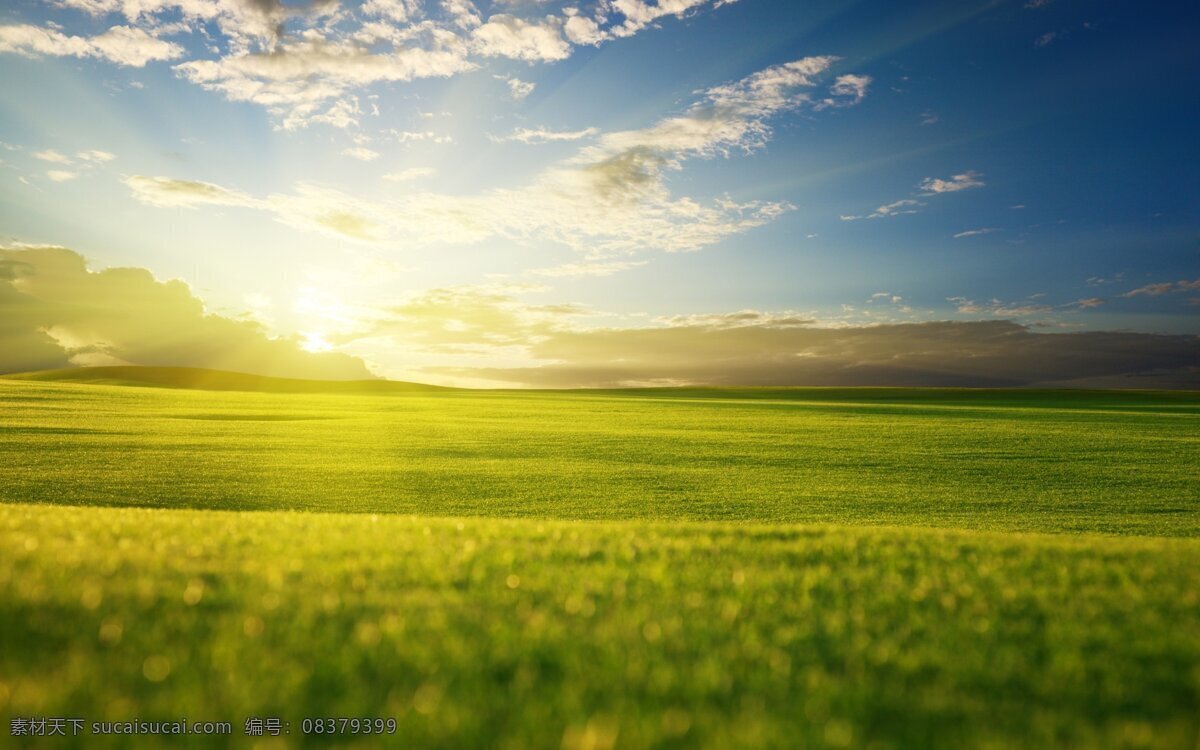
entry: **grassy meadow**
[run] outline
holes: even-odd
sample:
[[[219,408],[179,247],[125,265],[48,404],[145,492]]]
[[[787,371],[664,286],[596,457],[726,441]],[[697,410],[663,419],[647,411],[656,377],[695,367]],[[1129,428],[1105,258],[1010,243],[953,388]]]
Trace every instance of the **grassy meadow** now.
[[[257,382],[258,392],[132,387],[100,383],[0,379],[0,715],[232,721],[238,746],[245,716],[280,716],[292,734],[259,742],[264,746],[378,746],[380,738],[304,736],[303,716],[395,717],[394,746],[534,748],[750,747],[879,748],[1198,748],[1200,726],[1200,395],[1175,393],[852,389],[694,389],[597,392],[406,390],[329,392]],[[86,737],[79,746],[128,747],[128,739]],[[226,746],[228,740],[188,737],[179,746]]]

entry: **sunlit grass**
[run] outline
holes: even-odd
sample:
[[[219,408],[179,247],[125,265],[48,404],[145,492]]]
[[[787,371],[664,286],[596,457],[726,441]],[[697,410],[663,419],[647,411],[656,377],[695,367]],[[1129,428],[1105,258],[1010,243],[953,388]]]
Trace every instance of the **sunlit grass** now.
[[[661,519],[898,524],[1042,531],[1088,531],[1184,536],[1200,533],[1195,466],[1200,465],[1200,398],[1184,395],[879,390],[680,391],[633,395],[455,391],[388,396],[208,392],[0,381],[0,448],[19,459],[0,462],[0,500],[26,502],[232,509],[289,509],[583,519]]]
[[[303,716],[395,716],[401,746],[548,748],[663,747],[1191,747],[1200,729],[1200,524],[1197,511],[1200,401],[1189,395],[875,390],[656,391],[639,394],[416,392],[396,395],[228,393],[0,381],[0,663],[0,714],[233,721],[260,714],[290,721],[296,745]]]

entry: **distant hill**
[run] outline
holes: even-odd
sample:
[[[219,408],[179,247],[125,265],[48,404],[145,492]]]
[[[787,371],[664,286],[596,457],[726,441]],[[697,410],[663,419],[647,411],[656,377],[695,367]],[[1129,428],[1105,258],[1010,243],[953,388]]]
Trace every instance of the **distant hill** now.
[[[170,367],[110,366],[106,367],[83,367],[0,375],[0,379],[53,382],[67,382],[93,384],[226,391],[240,391],[282,393],[340,393],[381,394],[444,391],[456,390],[451,388],[400,381],[380,380],[337,381],[282,378],[199,368]]]

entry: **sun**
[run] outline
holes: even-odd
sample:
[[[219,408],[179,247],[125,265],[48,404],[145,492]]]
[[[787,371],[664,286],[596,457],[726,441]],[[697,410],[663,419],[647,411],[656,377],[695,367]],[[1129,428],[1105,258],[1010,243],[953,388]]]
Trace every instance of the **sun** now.
[[[324,332],[316,331],[301,331],[302,340],[300,346],[305,351],[312,353],[318,353],[330,351],[335,347],[324,338]]]

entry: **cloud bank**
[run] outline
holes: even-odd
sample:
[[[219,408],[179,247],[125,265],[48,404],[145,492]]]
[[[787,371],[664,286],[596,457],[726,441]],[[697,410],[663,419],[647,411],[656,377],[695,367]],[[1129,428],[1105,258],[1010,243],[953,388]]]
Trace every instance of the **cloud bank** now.
[[[553,363],[529,368],[456,368],[449,374],[542,387],[620,387],[645,384],[968,387],[1083,385],[1146,388],[1163,387],[1200,389],[1200,338],[1117,332],[1040,333],[1011,321],[998,321],[940,322],[844,328],[793,327],[759,324],[732,328],[709,324],[662,328],[559,332],[531,346],[532,355]]]
[[[142,29],[126,26],[114,26],[103,33],[92,37],[71,36],[52,28],[45,28],[29,25],[0,26],[0,53],[12,53],[31,57],[39,55],[102,59],[123,66],[144,67],[148,62],[170,60],[180,57],[185,50],[177,44],[159,39]]]
[[[1077,385],[1200,389],[1200,336],[1101,331],[1048,333],[1009,320],[953,321],[833,326],[790,311],[681,315],[621,328],[584,325],[596,312],[573,304],[530,304],[522,297],[543,289],[530,283],[439,288],[419,292],[392,306],[372,310],[360,329],[328,336],[340,349],[353,351],[357,342],[386,343],[385,351],[398,352],[407,370],[425,380],[538,387],[621,387],[646,385],[981,386]],[[82,256],[62,247],[0,248],[0,372],[11,372],[81,365],[131,364],[205,367],[287,377],[349,379],[373,377],[362,360],[342,352],[304,352],[296,338],[270,338],[258,323],[210,314],[182,281],[159,282],[145,269],[118,268],[89,272]],[[617,269],[585,264],[546,270],[547,276],[604,274]]]
[[[553,388],[658,385],[960,386],[964,387],[1093,385],[1099,387],[1200,388],[1200,336],[1118,332],[1047,333],[1009,320],[956,321],[830,326],[795,313],[753,311],[665,318],[641,327],[585,328],[578,322],[591,311],[568,305],[530,305],[519,301],[525,287],[450,287],[426,292],[386,311],[367,336],[391,337],[416,352],[447,357],[475,357],[479,363],[427,367],[428,374],[479,382]],[[515,348],[525,352],[528,366],[499,367],[490,363],[510,356]]]
[[[302,350],[295,339],[269,337],[259,324],[206,313],[203,304],[182,281],[159,282],[144,268],[113,268],[90,273],[81,255],[59,247],[0,248],[0,372],[15,372],[83,365],[133,364],[138,365],[205,367],[273,376],[324,379],[361,379],[374,378],[361,359],[338,353],[313,354]]]
[[[549,64],[569,58],[578,46],[594,46],[633,35],[667,17],[681,18],[704,8],[719,8],[731,0],[595,0],[554,11],[543,2],[523,4],[498,3],[496,14],[483,10],[470,0],[368,0],[360,5],[319,0],[55,0],[52,5],[87,13],[95,21],[123,22],[94,37],[65,34],[58,24],[0,26],[0,53],[101,59],[120,65],[141,67],[151,62],[193,57],[173,64],[179,77],[232,101],[259,104],[270,112],[280,128],[291,130],[321,123],[344,129],[360,123],[362,90],[372,84],[454,76],[498,58],[534,64]],[[839,94],[862,97],[865,84],[856,76],[838,80]],[[508,77],[512,97],[520,101],[535,88],[531,83]],[[185,46],[161,37],[187,37],[198,44]],[[846,97],[831,99],[830,107]]]

